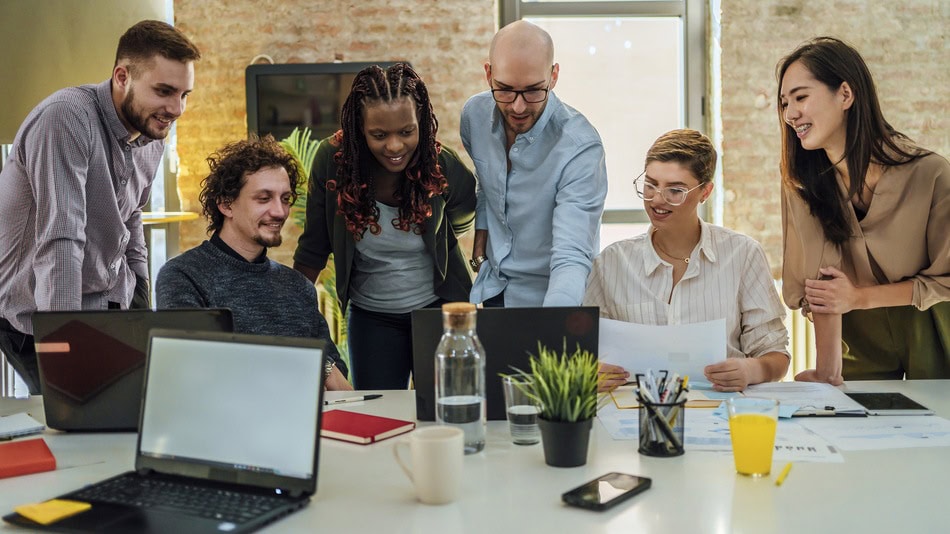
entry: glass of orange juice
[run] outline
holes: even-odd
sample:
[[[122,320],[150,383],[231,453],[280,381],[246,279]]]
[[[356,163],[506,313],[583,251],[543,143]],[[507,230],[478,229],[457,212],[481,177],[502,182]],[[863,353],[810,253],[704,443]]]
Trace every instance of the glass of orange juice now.
[[[755,477],[765,476],[770,473],[778,418],[778,401],[771,399],[742,397],[726,399],[731,439],[736,469],[738,473]]]

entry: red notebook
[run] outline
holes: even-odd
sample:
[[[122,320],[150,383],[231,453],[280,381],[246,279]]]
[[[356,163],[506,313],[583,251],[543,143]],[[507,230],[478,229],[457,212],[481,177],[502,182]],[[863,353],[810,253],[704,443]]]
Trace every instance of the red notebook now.
[[[413,430],[415,426],[415,422],[401,420],[337,409],[324,412],[321,430],[321,436],[360,444],[367,444],[379,441]]]
[[[56,469],[56,461],[42,437],[28,440],[17,441],[0,444],[0,478],[16,476],[52,470]]]

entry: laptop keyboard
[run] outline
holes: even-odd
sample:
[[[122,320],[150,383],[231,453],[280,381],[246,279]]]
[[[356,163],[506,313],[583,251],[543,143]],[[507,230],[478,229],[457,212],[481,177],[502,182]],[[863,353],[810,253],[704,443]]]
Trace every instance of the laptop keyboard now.
[[[237,492],[174,481],[143,478],[134,474],[107,480],[74,493],[69,497],[89,501],[110,503],[142,508],[152,508],[172,510],[188,515],[235,523],[244,523],[285,504],[286,500],[274,497]]]

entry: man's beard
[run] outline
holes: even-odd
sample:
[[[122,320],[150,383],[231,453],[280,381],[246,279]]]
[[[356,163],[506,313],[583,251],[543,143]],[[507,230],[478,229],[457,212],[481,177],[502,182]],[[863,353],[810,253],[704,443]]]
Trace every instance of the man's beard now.
[[[280,246],[282,242],[282,236],[278,233],[275,237],[269,240],[262,235],[258,234],[254,236],[254,241],[258,244],[266,248],[275,247]]]
[[[156,132],[150,132],[148,128],[148,123],[149,115],[141,115],[137,113],[134,107],[134,89],[130,88],[128,93],[123,100],[121,108],[124,117],[132,129],[151,139],[158,140],[164,139],[167,135],[168,129],[160,133]]]

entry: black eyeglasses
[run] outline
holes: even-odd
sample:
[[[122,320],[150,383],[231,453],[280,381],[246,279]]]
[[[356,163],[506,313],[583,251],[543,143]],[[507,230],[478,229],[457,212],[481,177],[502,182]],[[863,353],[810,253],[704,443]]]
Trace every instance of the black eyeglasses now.
[[[517,91],[504,89],[491,89],[494,100],[499,103],[513,103],[519,95],[523,98],[526,103],[539,103],[546,100],[549,89],[534,89]]]
[[[645,170],[638,177],[634,179],[634,184],[637,195],[642,199],[648,201],[652,201],[658,193],[659,193],[666,202],[672,206],[678,206],[684,203],[689,192],[701,187],[705,184],[702,183],[690,189],[676,186],[663,188],[662,189],[641,179],[645,175]]]

